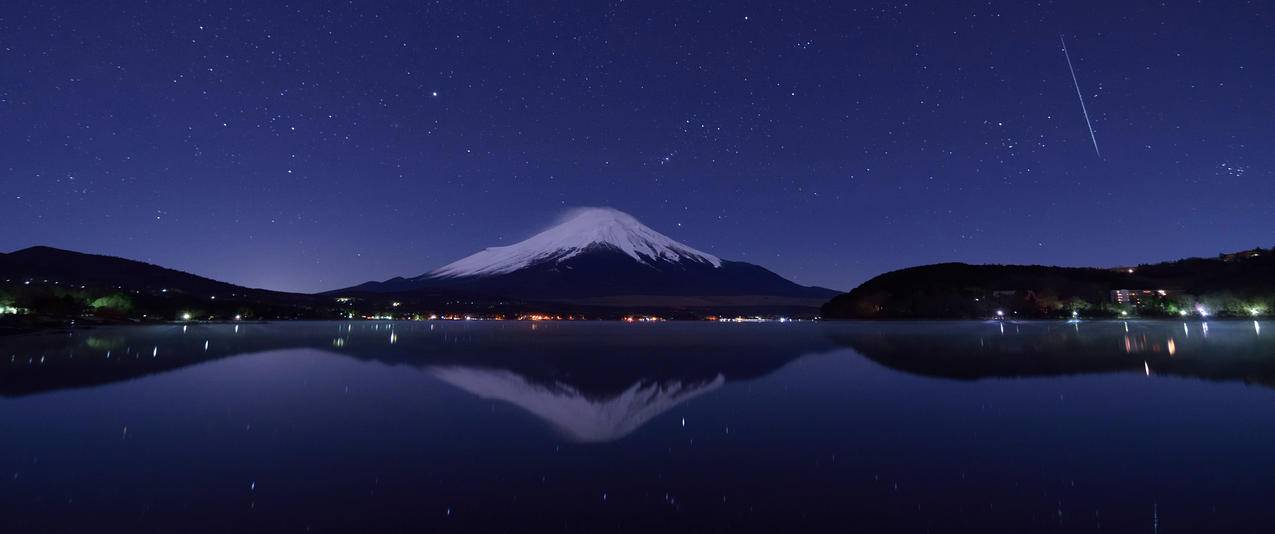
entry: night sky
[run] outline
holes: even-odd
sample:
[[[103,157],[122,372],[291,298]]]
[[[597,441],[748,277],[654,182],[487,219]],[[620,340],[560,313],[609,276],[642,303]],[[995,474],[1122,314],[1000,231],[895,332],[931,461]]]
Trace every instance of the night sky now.
[[[885,270],[938,261],[1119,265],[1275,245],[1275,8],[1270,2],[894,2],[296,2],[16,2],[0,7],[0,251],[40,244],[139,259],[227,281],[282,290],[313,291],[424,272],[480,249],[524,239],[575,206],[613,206],[690,245],[725,258],[755,262],[802,283],[847,289]],[[1096,155],[1059,42],[1064,35],[1102,156]]]

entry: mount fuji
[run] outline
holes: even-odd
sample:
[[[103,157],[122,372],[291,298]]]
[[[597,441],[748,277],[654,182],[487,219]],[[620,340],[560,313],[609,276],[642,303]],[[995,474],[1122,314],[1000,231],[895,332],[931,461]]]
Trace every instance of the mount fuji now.
[[[742,307],[755,306],[817,307],[839,292],[830,289],[798,285],[762,267],[750,263],[724,260],[679,242],[644,225],[633,216],[612,208],[584,208],[571,211],[559,224],[516,244],[489,248],[416,277],[398,277],[381,282],[370,282],[329,293],[399,293],[429,291],[606,306]]]

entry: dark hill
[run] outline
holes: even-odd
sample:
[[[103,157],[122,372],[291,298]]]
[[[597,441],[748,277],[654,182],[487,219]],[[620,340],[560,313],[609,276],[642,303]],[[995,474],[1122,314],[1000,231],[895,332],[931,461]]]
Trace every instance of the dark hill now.
[[[38,246],[0,255],[0,305],[10,305],[26,311],[23,317],[6,317],[6,326],[13,322],[18,329],[50,319],[76,319],[93,317],[112,321],[190,319],[323,318],[333,316],[330,300],[314,296],[248,288],[142,262],[115,257],[88,254],[42,246]]]
[[[879,275],[847,293],[836,297],[822,307],[824,318],[975,318],[992,316],[997,310],[1022,317],[1065,317],[1075,313],[1098,316],[1134,313],[1149,315],[1172,315],[1195,312],[1197,304],[1216,314],[1237,316],[1270,311],[1275,299],[1275,250],[1256,249],[1240,253],[1222,255],[1214,259],[1194,258],[1115,269],[1011,265],[976,265],[949,263],[908,268]],[[1148,291],[1135,302],[1118,303],[1111,297],[1114,290]]]
[[[288,294],[265,290],[247,288],[143,262],[110,256],[89,254],[42,246],[36,246],[0,255],[0,276],[7,280],[57,283],[70,287],[107,287],[146,292],[163,290],[204,295],[256,294],[276,296]]]

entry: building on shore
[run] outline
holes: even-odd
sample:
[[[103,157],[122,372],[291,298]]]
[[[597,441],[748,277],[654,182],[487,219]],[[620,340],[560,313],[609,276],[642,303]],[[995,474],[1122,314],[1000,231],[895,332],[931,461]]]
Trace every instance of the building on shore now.
[[[1119,289],[1110,291],[1110,297],[1111,301],[1121,305],[1129,305],[1137,307],[1146,305],[1156,300],[1175,297],[1181,293],[1179,290],[1161,289]]]
[[[1260,257],[1272,251],[1260,248],[1255,248],[1253,249],[1229,253],[1219,254],[1219,259],[1226,262],[1232,262],[1245,259]]]

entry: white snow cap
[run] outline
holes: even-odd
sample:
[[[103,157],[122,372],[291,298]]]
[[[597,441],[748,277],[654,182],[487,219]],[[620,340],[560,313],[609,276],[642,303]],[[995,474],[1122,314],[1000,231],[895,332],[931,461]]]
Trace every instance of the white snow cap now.
[[[678,242],[644,225],[631,215],[612,208],[596,207],[571,210],[562,222],[521,242],[507,246],[489,248],[430,272],[425,277],[450,277],[483,276],[509,273],[543,261],[562,261],[577,255],[592,245],[608,245],[645,264],[655,261],[690,261],[706,263],[720,268],[722,261],[718,258]]]

